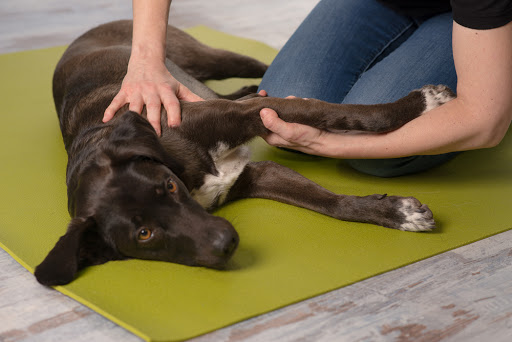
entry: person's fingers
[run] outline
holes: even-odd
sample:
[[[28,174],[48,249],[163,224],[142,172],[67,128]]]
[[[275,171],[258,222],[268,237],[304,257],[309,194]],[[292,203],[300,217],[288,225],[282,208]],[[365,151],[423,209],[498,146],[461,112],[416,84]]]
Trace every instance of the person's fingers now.
[[[190,102],[204,101],[203,100],[202,98],[191,91],[186,87],[180,83],[176,95],[178,99]]]
[[[290,126],[291,124],[284,121],[280,119],[275,111],[271,109],[267,108],[263,108],[260,112],[260,116],[265,127],[272,132],[277,134],[286,140],[290,140],[292,138],[290,134],[291,130]]]
[[[129,102],[129,110],[141,114],[145,105],[147,113],[147,119],[154,128],[159,136],[161,133],[161,126],[160,119],[162,106],[166,109],[168,118],[167,124],[172,127],[178,126],[181,122],[181,111],[179,99],[191,102],[200,101],[204,100],[172,77],[169,73],[165,81],[140,82],[138,78],[127,80],[127,75],[123,83],[123,87],[110,104],[105,111],[103,121],[108,122],[122,106]]]
[[[104,116],[102,120],[103,122],[107,122],[112,119],[117,111],[125,104],[126,104],[126,101],[124,93],[119,92],[114,98],[111,103],[107,108],[105,111]]]
[[[258,92],[259,95],[264,97],[268,96],[268,93],[264,90],[263,89]]]
[[[167,114],[167,123],[169,127],[176,127],[180,125],[181,123],[181,111],[180,104],[178,100],[175,96],[169,96],[164,99],[163,100],[163,105],[166,110]]]
[[[161,117],[161,104],[159,96],[150,96],[145,99],[146,104],[147,118],[148,122],[152,125],[156,132],[159,137],[161,134],[161,123],[160,125]]]
[[[292,145],[291,143],[285,140],[277,134],[273,133],[271,133],[267,135],[262,137],[268,144],[277,147],[291,147]]]
[[[140,96],[139,96],[129,100],[129,110],[140,114],[142,113],[142,110],[144,105],[144,101],[142,97]]]
[[[163,104],[167,112],[168,127],[178,127],[181,123],[181,111],[179,99],[180,100],[191,102],[203,101],[203,99],[178,82],[178,88],[175,94],[165,95],[161,95]]]

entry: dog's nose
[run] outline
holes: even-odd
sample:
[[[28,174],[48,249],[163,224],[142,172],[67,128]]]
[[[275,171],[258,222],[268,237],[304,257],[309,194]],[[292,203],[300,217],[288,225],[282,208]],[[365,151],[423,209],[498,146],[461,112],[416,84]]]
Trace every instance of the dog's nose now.
[[[223,257],[227,257],[231,256],[237,247],[239,242],[239,238],[237,232],[232,228],[230,229],[226,229],[222,231],[218,232],[212,244],[213,248],[213,252],[216,256]]]

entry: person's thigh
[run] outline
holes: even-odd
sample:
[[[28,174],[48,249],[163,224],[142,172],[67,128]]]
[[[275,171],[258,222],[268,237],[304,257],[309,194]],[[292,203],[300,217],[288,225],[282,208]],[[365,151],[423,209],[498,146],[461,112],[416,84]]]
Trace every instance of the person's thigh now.
[[[319,99],[331,102],[341,102],[352,87],[363,73],[393,47],[399,45],[413,33],[417,26],[413,20],[398,14],[382,5],[375,0],[321,0],[284,46],[270,66],[260,85],[260,89],[266,90],[270,96],[283,97],[290,95]]]
[[[426,21],[399,47],[361,76],[344,99],[343,103],[370,104],[392,102],[427,84],[443,84],[448,86],[455,92],[457,81],[452,52],[452,20],[450,12],[430,18]],[[349,165],[361,172],[382,177],[392,177],[420,172],[442,164],[454,158],[459,153],[450,153],[441,155],[423,156],[414,156],[402,158],[379,160],[348,160]]]
[[[392,102],[407,95],[411,91],[428,84],[443,84],[449,86],[452,90],[456,90],[457,79],[452,52],[452,27],[453,23],[451,13],[445,13],[431,18],[422,23],[403,43],[370,69],[363,73],[344,98],[343,103],[370,104]]]

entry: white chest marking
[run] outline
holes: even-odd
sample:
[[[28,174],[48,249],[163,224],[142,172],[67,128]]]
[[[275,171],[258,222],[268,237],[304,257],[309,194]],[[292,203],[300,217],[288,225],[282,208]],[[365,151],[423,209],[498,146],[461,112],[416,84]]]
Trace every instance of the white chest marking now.
[[[224,143],[219,142],[215,149],[209,151],[218,172],[217,176],[209,174],[205,176],[204,183],[199,189],[192,190],[191,194],[194,199],[206,209],[223,204],[230,189],[237,179],[247,164],[250,160],[250,152],[248,146],[241,146],[231,149]]]

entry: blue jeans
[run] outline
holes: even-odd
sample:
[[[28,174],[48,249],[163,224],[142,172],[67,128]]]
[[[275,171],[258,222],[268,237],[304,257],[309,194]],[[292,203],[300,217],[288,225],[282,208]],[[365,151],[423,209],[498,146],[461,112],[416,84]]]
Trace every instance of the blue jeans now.
[[[270,96],[283,97],[290,95],[318,99],[335,103],[347,103],[370,104],[392,102],[427,84],[445,84],[455,91],[457,80],[453,59],[451,38],[452,26],[451,13],[445,13],[428,18],[413,18],[401,15],[373,0],[321,0],[285,45],[270,66],[260,85],[260,89],[265,89]],[[457,153],[438,155],[372,160],[346,160],[352,167],[362,172],[382,177],[390,177],[419,172],[441,164],[453,158]]]

